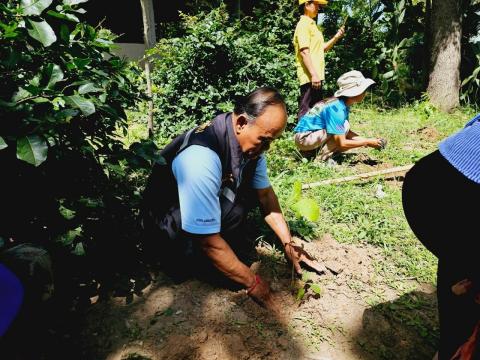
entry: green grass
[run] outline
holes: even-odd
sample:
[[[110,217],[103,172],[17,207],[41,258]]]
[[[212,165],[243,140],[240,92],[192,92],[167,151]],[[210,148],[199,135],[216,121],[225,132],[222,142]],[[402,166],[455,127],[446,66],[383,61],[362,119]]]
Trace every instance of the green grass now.
[[[372,245],[380,249],[389,261],[376,264],[379,274],[394,288],[402,288],[401,281],[405,279],[415,279],[419,281],[435,283],[436,260],[421,244],[411,231],[404,217],[401,201],[401,182],[375,178],[368,181],[345,183],[318,187],[305,191],[303,195],[315,199],[321,207],[320,219],[315,223],[310,223],[297,219],[291,209],[283,208],[292,231],[310,239],[329,232],[338,241],[352,244],[363,243]],[[320,163],[303,161],[296,150],[292,140],[292,133],[287,133],[272,145],[272,149],[267,154],[270,178],[282,204],[287,204],[295,181],[299,181],[303,184],[332,178],[336,178],[376,170],[356,161],[367,158],[376,161],[384,168],[411,164],[436,149],[441,140],[460,129],[474,114],[473,110],[465,109],[449,114],[439,113],[424,103],[419,103],[414,106],[387,111],[370,107],[353,107],[350,117],[350,122],[353,130],[363,136],[382,137],[388,139],[388,147],[383,151],[372,149],[357,149],[353,155],[346,156],[344,161],[333,167]],[[383,198],[375,198],[375,189],[380,184],[387,195]]]

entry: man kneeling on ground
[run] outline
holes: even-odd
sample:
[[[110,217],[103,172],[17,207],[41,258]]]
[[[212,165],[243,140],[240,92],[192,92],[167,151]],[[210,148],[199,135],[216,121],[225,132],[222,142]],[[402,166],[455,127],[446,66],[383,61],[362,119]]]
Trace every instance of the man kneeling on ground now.
[[[286,125],[287,115],[285,103],[281,95],[273,88],[260,88],[238,101],[232,113],[221,114],[210,122],[186,132],[173,140],[162,152],[167,165],[155,165],[144,194],[143,226],[150,240],[160,245],[158,255],[167,273],[179,274],[188,268],[198,274],[208,269],[212,274],[219,274],[244,287],[253,299],[270,309],[277,310],[269,284],[253,272],[238,256],[237,248],[246,241],[245,224],[247,212],[256,204],[260,205],[267,223],[278,237],[283,245],[287,259],[291,261],[296,271],[301,272],[300,262],[320,270],[320,265],[298,246],[294,244],[276,195],[268,179],[266,160],[263,154],[269,147],[271,142],[281,135]]]
[[[353,104],[360,103],[364,98],[367,90],[375,81],[364,77],[361,72],[354,70],[340,76],[337,82],[339,90],[335,92],[335,96],[321,101],[314,105],[305,115],[301,117],[297,125],[294,130],[295,133],[294,138],[296,146],[305,157],[312,157],[318,154],[318,158],[324,161],[330,158],[333,154],[344,152],[351,149],[365,146],[379,149],[383,149],[386,145],[386,140],[378,138],[364,138],[350,130],[349,117],[350,108]]]

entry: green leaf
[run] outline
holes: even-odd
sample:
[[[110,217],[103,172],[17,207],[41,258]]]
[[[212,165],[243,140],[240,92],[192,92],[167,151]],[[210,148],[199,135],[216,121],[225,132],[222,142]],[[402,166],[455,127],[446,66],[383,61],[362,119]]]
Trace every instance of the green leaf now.
[[[32,99],[32,101],[35,103],[45,103],[50,102],[50,100],[44,97],[37,97]]]
[[[72,6],[75,5],[82,3],[84,3],[88,1],[89,0],[63,0],[63,4],[66,5]]]
[[[400,14],[398,18],[398,23],[400,24],[402,23],[405,16],[406,10],[405,8]]]
[[[78,89],[79,94],[83,94],[93,92],[99,92],[103,90],[103,89],[95,87],[95,84],[93,83],[88,83],[80,86]]]
[[[304,198],[299,201],[293,205],[293,207],[297,214],[312,222],[317,221],[319,217],[320,211],[318,204],[312,199],[306,198]]]
[[[96,112],[93,102],[79,95],[72,95],[65,97],[65,99],[66,103],[76,108],[80,109],[84,116],[88,116]]]
[[[302,281],[306,282],[310,280],[311,278],[311,273],[307,271],[303,271],[302,274]]]
[[[297,201],[300,199],[302,190],[302,185],[300,181],[295,181],[292,192],[292,201],[296,202]]]
[[[394,73],[395,73],[394,70],[392,70],[388,72],[383,74],[383,78],[385,79],[389,79],[389,78],[393,77]]]
[[[75,211],[67,208],[62,205],[60,205],[59,208],[60,212],[65,219],[70,220],[74,218],[76,213]]]
[[[83,69],[86,66],[91,62],[91,60],[87,58],[77,58],[73,59],[73,61],[74,65],[79,69]]]
[[[64,74],[62,70],[58,65],[54,64],[50,64],[46,66],[45,76],[49,79],[48,81],[47,88],[51,89],[56,83],[64,79]]]
[[[10,108],[15,106],[16,105],[15,102],[7,102],[0,99],[0,106],[5,107],[10,107]]]
[[[321,289],[320,285],[318,284],[312,284],[311,283],[310,288],[315,294],[320,295],[321,295],[322,290]]]
[[[10,26],[0,21],[0,29],[3,29],[2,37],[8,39],[17,37],[19,34],[20,33],[16,31],[18,27],[19,24],[18,23],[14,23],[11,25]]]
[[[6,143],[2,137],[0,135],[0,150],[2,150],[8,147],[8,143],[7,145]]]
[[[73,242],[77,237],[81,235],[82,231],[82,227],[80,226],[72,230],[70,230],[66,233],[57,238],[56,241],[58,241],[62,243],[62,244],[66,246],[72,244]]]
[[[67,13],[63,13],[51,10],[50,10],[46,13],[49,15],[59,19],[71,21],[79,23],[81,21],[75,15]]]
[[[16,103],[29,97],[33,95],[28,91],[20,87],[14,94],[12,98],[12,101]]]
[[[299,289],[296,296],[297,301],[298,301],[302,300],[305,294],[305,288],[303,287]]]
[[[56,36],[53,30],[48,23],[44,21],[38,22],[30,20],[27,20],[31,27],[27,29],[28,32],[31,37],[40,42],[43,46],[48,47],[57,40]]]
[[[17,140],[17,158],[33,165],[38,166],[44,162],[47,158],[48,146],[46,141],[44,138],[37,135],[31,135],[24,137]]]
[[[63,41],[68,43],[70,40],[70,32],[68,26],[64,24],[62,24],[60,28],[60,37]]]
[[[44,10],[50,6],[52,2],[52,0],[21,0],[21,6],[23,9],[23,14],[28,16],[32,15],[36,15],[36,16],[40,15],[43,11]]]
[[[65,102],[63,98],[59,97],[57,97],[53,99],[52,102],[53,105],[55,110],[59,110],[60,108],[65,106]]]
[[[73,249],[73,254],[78,255],[76,256],[81,256],[85,255],[85,252],[84,247],[82,242],[78,242],[80,243],[77,243],[74,250]]]

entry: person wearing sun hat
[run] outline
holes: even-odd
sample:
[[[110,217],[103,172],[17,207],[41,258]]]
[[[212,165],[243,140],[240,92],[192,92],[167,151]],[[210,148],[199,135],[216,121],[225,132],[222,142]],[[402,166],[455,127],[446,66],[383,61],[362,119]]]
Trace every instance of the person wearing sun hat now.
[[[361,137],[350,129],[349,116],[350,108],[353,104],[361,102],[364,98],[368,88],[375,83],[372,79],[365,78],[360,71],[352,70],[340,76],[337,81],[338,88],[333,97],[322,100],[317,103],[304,115],[300,119],[294,130],[294,140],[297,147],[304,156],[310,157],[318,154],[319,160],[326,160],[336,153],[343,152],[354,148],[363,147],[370,147],[381,149],[385,147],[386,143],[385,139],[375,138],[365,138]]]
[[[341,27],[333,38],[326,42],[314,19],[318,16],[319,9],[324,7],[328,4],[328,0],[298,0],[301,16],[295,30],[293,41],[295,50],[295,57],[297,73],[300,85],[299,109],[298,118],[305,114],[313,104],[322,99],[322,82],[325,78],[325,64],[324,53],[332,48],[337,41],[343,36],[345,31],[344,26]]]

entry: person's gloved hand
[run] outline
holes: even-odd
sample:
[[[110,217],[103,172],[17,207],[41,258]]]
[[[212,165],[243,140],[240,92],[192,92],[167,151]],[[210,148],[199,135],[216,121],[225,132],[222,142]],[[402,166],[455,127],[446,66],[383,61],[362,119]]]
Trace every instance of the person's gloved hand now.
[[[292,241],[285,245],[285,255],[287,259],[291,261],[297,274],[301,274],[302,272],[301,263],[303,263],[317,272],[322,273],[326,272],[325,266],[316,260],[307,253],[301,246],[296,244]]]

